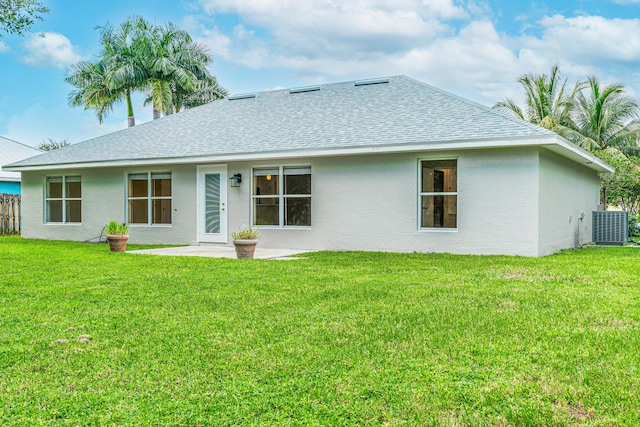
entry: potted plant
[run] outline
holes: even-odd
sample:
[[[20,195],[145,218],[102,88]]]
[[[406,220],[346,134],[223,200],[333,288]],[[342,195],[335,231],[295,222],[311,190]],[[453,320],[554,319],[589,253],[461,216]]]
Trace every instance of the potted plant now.
[[[253,258],[259,235],[258,230],[243,225],[239,230],[232,233],[233,242],[236,250],[237,258]]]
[[[126,225],[117,221],[110,221],[105,228],[106,237],[112,252],[125,252],[127,243],[129,238],[128,233],[128,225]]]

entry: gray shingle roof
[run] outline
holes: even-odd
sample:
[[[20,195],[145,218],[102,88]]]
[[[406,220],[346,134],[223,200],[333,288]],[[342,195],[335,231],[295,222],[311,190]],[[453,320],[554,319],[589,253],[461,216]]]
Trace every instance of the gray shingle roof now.
[[[20,172],[14,172],[4,171],[1,166],[19,161],[42,153],[41,151],[9,139],[0,136],[0,180],[18,181],[20,178]]]
[[[291,94],[290,89],[261,92],[251,98],[222,100],[57,150],[17,163],[12,166],[37,166],[112,161],[131,161],[240,154],[350,148],[416,144],[428,144],[454,141],[528,138],[553,134],[546,130],[404,76],[389,77],[387,84],[356,85],[354,81],[322,85],[319,90]]]

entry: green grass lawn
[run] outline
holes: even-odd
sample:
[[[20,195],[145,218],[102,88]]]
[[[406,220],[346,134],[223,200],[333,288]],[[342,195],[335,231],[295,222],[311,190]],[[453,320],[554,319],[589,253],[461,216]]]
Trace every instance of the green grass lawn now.
[[[640,248],[600,248],[570,251],[544,258],[457,256],[443,254],[315,253],[294,261],[234,260],[109,253],[107,245],[38,241],[5,236],[0,242],[0,426],[148,425],[152,426],[281,425],[584,426],[640,426]]]

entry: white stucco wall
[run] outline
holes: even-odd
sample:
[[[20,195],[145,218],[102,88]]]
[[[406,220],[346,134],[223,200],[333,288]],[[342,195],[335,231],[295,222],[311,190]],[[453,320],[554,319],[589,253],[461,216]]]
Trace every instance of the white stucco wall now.
[[[122,168],[100,168],[77,170],[63,170],[51,172],[23,172],[23,184],[22,211],[23,215],[22,230],[23,237],[83,241],[100,236],[102,229],[110,220],[125,221],[125,217],[127,174],[142,172],[171,172],[173,180],[172,226],[145,226],[133,225],[129,227],[130,242],[143,243],[171,244],[176,243],[195,243],[196,224],[194,203],[196,192],[195,165]],[[80,175],[82,179],[82,224],[44,224],[44,193],[46,176]]]
[[[307,165],[312,167],[312,227],[305,229],[262,229],[260,243],[262,247],[280,248],[417,252],[437,252],[539,256],[574,245],[575,226],[580,212],[589,213],[598,199],[597,174],[538,148],[506,148],[455,152],[387,154],[244,162],[234,162],[227,165],[228,174],[241,173],[244,180],[239,188],[228,186],[228,233],[251,223],[251,171],[253,167]],[[130,173],[171,171],[173,180],[173,223],[169,226],[130,226],[131,243],[197,244],[196,203],[196,164],[138,168],[106,168],[60,171],[53,173],[23,172],[23,236],[35,238],[86,240],[99,235],[104,224],[111,220],[125,221],[126,174]],[[420,159],[458,158],[458,230],[418,230],[418,183]],[[81,225],[52,225],[43,223],[44,188],[45,176],[62,175],[82,175],[83,221]],[[585,230],[582,240],[590,240],[590,230]],[[591,226],[586,219],[581,223]]]
[[[537,199],[534,195],[537,191],[537,151],[533,149],[507,149],[503,150],[477,150],[462,152],[414,153],[322,158],[229,164],[229,173],[242,173],[243,177],[250,177],[252,167],[300,165],[312,165],[312,227],[308,229],[262,229],[260,243],[266,247],[285,247],[307,249],[391,251],[408,252],[443,252],[460,253],[537,255]],[[458,229],[453,231],[435,230],[418,230],[418,191],[419,159],[458,158]],[[239,189],[231,188],[229,192],[229,230],[233,231],[243,224],[250,224],[250,186],[248,182]]]
[[[544,256],[565,248],[577,247],[584,243],[592,241],[592,212],[598,208],[600,183],[596,172],[578,164],[564,159],[543,149],[540,153],[540,170],[539,177],[540,183],[539,202],[540,206],[539,227],[540,231],[539,248],[539,255]]]

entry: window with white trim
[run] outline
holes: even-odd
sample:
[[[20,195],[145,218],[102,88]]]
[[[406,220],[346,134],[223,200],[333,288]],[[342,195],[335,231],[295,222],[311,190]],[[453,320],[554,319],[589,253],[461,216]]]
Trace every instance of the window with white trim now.
[[[311,166],[302,166],[300,167],[281,167],[253,168],[252,192],[253,226],[298,227],[311,227]]]
[[[420,183],[419,206],[421,207],[420,218],[420,228],[425,229],[453,229],[457,228],[457,159],[448,159],[444,160],[424,160],[420,162]]]
[[[73,223],[80,223],[82,218],[81,187],[81,176],[56,176],[46,178],[45,205],[45,221],[48,223],[58,223],[62,224]]]
[[[128,174],[128,191],[127,198],[128,220],[128,224],[144,224],[148,225],[165,224],[171,224],[172,216],[172,182],[171,173],[157,173],[150,172],[144,173]]]

